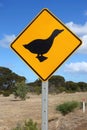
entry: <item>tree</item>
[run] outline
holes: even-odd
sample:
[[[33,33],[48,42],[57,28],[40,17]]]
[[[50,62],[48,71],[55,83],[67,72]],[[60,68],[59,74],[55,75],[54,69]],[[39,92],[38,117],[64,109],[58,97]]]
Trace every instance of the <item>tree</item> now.
[[[83,91],[87,91],[87,83],[82,82],[76,83],[72,81],[65,81],[65,78],[61,76],[57,75],[52,76],[49,80],[49,92],[52,93],[59,93],[64,91],[67,92],[76,92],[79,91],[77,92]],[[29,83],[28,84],[30,92],[36,92],[36,90],[39,94],[41,91],[41,84],[42,84],[40,79],[37,79],[35,82]]]
[[[49,80],[49,92],[54,93],[55,92],[56,93],[64,90],[65,82],[65,81],[64,77],[56,75],[52,76]],[[30,83],[28,83],[29,89],[31,92],[36,92],[40,94],[41,92],[41,85],[42,83],[40,79],[38,79],[34,82]]]
[[[65,85],[66,91],[69,92],[73,92],[80,91],[80,89],[77,83],[71,81],[67,81]]]
[[[13,93],[16,99],[18,96],[21,100],[25,100],[26,98],[26,96],[28,92],[28,88],[24,81],[16,83],[15,88]]]
[[[57,75],[52,76],[49,80],[50,84],[54,84],[56,86],[60,87],[65,85],[65,81],[64,77]]]
[[[55,75],[53,76],[49,79],[49,92],[53,93],[56,92],[54,93],[59,93],[61,91],[61,87],[63,91],[64,90],[65,82],[65,81],[64,77],[57,75]]]
[[[29,87],[30,92],[34,92],[38,94],[42,93],[41,92],[41,81],[42,80],[38,79],[36,80],[34,81],[36,82],[32,82],[27,84]]]
[[[20,76],[12,72],[9,68],[1,67],[0,68],[0,89],[3,90],[12,89],[15,85],[16,82],[20,82],[23,81],[25,82],[26,78],[22,76]]]
[[[79,82],[77,83],[81,91],[87,91],[87,83],[81,82]]]

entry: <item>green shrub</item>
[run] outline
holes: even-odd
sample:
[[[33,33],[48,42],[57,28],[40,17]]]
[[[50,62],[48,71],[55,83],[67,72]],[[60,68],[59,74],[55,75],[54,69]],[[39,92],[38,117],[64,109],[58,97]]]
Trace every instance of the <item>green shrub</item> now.
[[[35,86],[34,89],[35,93],[39,95],[41,94],[41,87],[39,86]]]
[[[29,121],[25,121],[25,123],[24,130],[38,130],[36,121],[35,124],[32,120],[31,118]]]
[[[68,114],[70,112],[75,111],[73,110],[79,106],[79,102],[75,101],[70,101],[72,102],[66,102],[57,106],[56,109],[58,111],[59,111],[64,115]]]
[[[13,130],[23,130],[19,124],[17,127],[12,129]]]
[[[2,92],[3,96],[7,97],[10,96],[11,92],[8,90],[6,90]]]
[[[4,92],[0,90],[0,95],[4,94],[2,93]]]
[[[31,118],[29,121],[25,121],[25,124],[23,126],[19,125],[15,128],[11,130],[38,130],[36,121],[35,124]]]
[[[20,82],[16,83],[15,88],[13,93],[16,99],[18,96],[21,100],[25,100],[26,98],[26,96],[28,92],[28,88],[24,82],[23,82],[18,83]]]
[[[59,92],[63,92],[67,90],[63,87],[59,87],[58,90],[59,88]]]

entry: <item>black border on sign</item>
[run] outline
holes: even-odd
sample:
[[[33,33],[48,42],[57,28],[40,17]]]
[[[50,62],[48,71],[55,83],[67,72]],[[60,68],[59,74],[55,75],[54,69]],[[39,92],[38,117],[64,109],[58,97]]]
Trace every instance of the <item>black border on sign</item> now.
[[[11,44],[10,46],[14,51],[14,53],[15,51],[17,55],[18,53],[19,58],[20,56],[22,60],[35,72],[40,78],[41,79],[44,81],[48,80],[55,71],[68,59],[74,52],[82,43],[82,41],[70,30],[55,16],[47,9],[45,7],[34,19],[29,25],[28,23],[28,25],[17,37]],[[26,62],[28,61],[24,61],[26,60],[15,50],[12,46],[17,39],[25,32],[26,29],[27,31],[27,27],[28,29],[30,25],[40,16],[43,11],[45,11],[46,10],[53,18],[54,16],[54,20],[55,19],[64,27],[71,33],[72,33],[73,36],[77,38],[80,42],[78,46],[64,59],[61,64],[57,66],[55,70],[45,79],[41,76],[39,75],[37,71],[34,70],[34,68],[31,68],[33,67]]]

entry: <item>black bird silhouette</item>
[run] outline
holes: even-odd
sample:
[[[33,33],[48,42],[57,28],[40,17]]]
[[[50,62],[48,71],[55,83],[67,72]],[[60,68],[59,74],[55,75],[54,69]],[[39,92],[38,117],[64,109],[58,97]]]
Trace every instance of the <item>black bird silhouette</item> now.
[[[63,31],[65,31],[63,29],[61,30],[55,29],[50,36],[46,39],[38,39],[34,40],[29,43],[25,45],[22,45],[31,52],[37,54],[36,58],[41,62],[47,59],[48,57],[43,56],[43,54],[47,53],[50,49],[53,43],[55,37]]]

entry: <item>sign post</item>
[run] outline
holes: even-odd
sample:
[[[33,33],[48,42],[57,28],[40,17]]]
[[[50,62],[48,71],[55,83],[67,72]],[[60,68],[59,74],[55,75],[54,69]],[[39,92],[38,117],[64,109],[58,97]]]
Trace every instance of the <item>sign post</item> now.
[[[46,81],[42,81],[42,130],[48,130],[48,80]]]
[[[71,56],[77,49],[82,43],[82,41],[71,31],[56,17],[47,9],[43,9],[28,26],[23,30],[11,44],[10,46],[21,58],[43,81],[42,82],[42,130],[48,130],[48,81],[47,81],[54,72]]]

